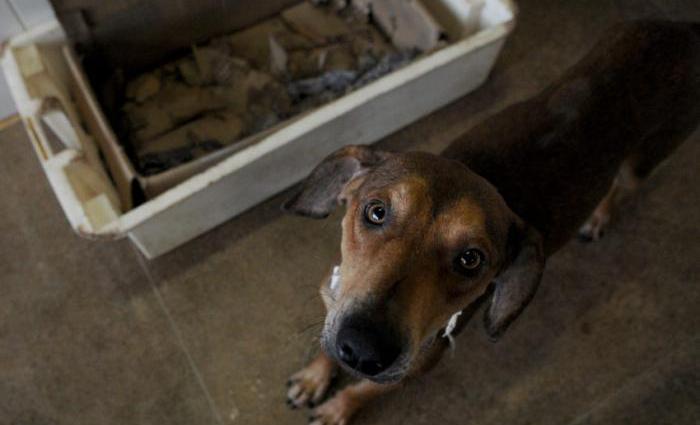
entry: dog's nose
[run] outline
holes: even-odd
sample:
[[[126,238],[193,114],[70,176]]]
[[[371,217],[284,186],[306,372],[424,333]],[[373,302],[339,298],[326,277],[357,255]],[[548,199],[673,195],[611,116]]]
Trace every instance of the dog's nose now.
[[[398,357],[401,351],[400,346],[389,332],[385,332],[372,328],[367,328],[349,327],[345,326],[339,331],[336,342],[339,359],[349,367],[359,372],[368,376],[375,376],[388,368]]]

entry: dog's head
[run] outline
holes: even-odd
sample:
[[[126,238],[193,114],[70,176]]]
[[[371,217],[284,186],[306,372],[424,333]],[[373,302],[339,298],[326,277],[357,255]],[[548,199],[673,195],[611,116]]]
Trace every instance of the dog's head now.
[[[396,382],[411,369],[414,359],[430,345],[452,315],[473,303],[494,283],[492,298],[486,310],[485,323],[487,331],[493,338],[499,336],[528,303],[537,288],[544,265],[541,237],[510,210],[495,188],[461,163],[426,153],[387,153],[360,146],[350,146],[339,150],[327,158],[311,173],[297,194],[284,205],[285,210],[319,219],[327,216],[338,203],[347,205],[342,224],[340,277],[338,285],[324,285],[322,289],[328,308],[322,339],[323,350],[357,375],[382,383]]]

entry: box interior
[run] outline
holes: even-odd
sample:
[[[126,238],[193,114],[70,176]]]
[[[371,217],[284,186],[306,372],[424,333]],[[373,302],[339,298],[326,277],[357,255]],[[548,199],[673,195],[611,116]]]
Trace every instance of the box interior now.
[[[125,156],[120,167],[110,167],[114,180],[121,186],[122,202],[128,209],[156,196],[188,178],[254,143],[299,117],[293,116],[273,126],[252,134],[202,157],[154,174],[143,175],[134,164],[137,156],[132,144],[125,142],[130,139],[129,129],[125,127],[124,115],[121,109],[125,103],[126,82],[144,71],[184,55],[198,43],[254,25],[302,2],[298,1],[266,1],[263,8],[251,1],[180,1],[175,8],[172,3],[157,0],[112,2],[55,0],[54,5],[58,16],[74,44],[83,71],[111,130],[107,135],[108,143],[120,143],[119,156]],[[400,1],[388,0],[386,4],[397,3],[397,10],[407,6]],[[125,181],[131,182],[128,191],[131,199],[126,199]],[[125,173],[121,176],[114,176],[115,171]]]
[[[241,0],[194,1],[182,0],[175,3],[162,0],[135,1],[131,0],[105,2],[97,0],[51,0],[56,14],[73,46],[76,62],[80,68],[79,73],[98,102],[99,113],[105,117],[108,129],[102,129],[107,144],[119,144],[120,148],[113,153],[118,157],[108,167],[121,195],[123,211],[127,211],[235,152],[259,140],[270,132],[264,132],[250,137],[242,143],[180,167],[146,178],[138,174],[128,159],[130,146],[117,142],[127,138],[120,120],[119,109],[124,102],[124,81],[144,71],[184,54],[192,45],[222,34],[247,27],[278,13],[285,8],[301,2],[297,0],[275,0],[260,2]]]

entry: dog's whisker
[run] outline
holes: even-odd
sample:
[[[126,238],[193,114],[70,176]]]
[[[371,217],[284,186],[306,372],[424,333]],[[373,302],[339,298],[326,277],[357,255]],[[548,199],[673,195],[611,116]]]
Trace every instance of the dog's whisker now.
[[[308,325],[304,327],[297,332],[297,335],[302,335],[314,330],[318,332],[322,329],[324,322],[322,319],[321,321],[315,322]]]

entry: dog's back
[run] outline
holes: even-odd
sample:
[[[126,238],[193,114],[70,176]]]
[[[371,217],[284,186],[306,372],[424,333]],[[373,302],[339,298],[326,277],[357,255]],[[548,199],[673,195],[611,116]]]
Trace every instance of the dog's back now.
[[[640,177],[644,177],[696,127],[700,119],[700,24],[642,21],[617,25],[579,62],[562,77],[536,97],[509,107],[478,125],[450,146],[443,155],[463,162],[497,187],[513,210],[540,230],[545,238],[546,252],[551,253],[567,241],[605,195],[623,162],[627,162]]]

